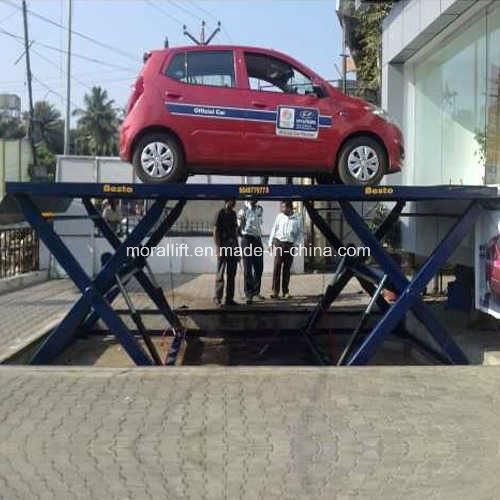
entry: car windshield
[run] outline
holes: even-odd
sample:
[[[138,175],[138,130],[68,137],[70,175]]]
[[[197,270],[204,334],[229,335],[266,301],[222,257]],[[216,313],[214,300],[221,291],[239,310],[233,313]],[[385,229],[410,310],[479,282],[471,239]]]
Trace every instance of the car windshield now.
[[[314,94],[313,83],[311,79],[286,62],[266,55],[254,53],[245,53],[245,60],[250,87],[254,90],[280,92],[298,94]]]

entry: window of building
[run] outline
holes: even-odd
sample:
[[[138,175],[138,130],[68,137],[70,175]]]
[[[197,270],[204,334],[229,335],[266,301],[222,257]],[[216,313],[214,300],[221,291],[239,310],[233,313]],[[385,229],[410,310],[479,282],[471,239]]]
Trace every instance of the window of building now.
[[[166,75],[171,78],[190,84],[229,87],[235,87],[234,64],[233,54],[232,51],[188,51],[176,55],[167,68]]]
[[[485,177],[486,183],[496,184],[500,183],[500,5],[496,2],[488,12],[487,24],[488,28],[487,39],[488,54],[487,63],[487,81],[486,104],[486,126],[483,146],[486,171]]]
[[[263,54],[249,53],[245,53],[245,61],[251,90],[277,92],[297,94],[303,95],[315,93],[313,83],[311,79],[286,62]]]
[[[467,184],[481,183],[484,176],[484,143],[486,102],[485,98],[486,80],[486,21],[483,17],[465,27],[459,34],[415,66],[415,95],[414,184],[462,183]]]
[[[466,25],[444,45],[415,65],[415,94],[414,167],[413,184],[455,183],[474,184],[500,184],[500,3],[495,2],[482,16]]]

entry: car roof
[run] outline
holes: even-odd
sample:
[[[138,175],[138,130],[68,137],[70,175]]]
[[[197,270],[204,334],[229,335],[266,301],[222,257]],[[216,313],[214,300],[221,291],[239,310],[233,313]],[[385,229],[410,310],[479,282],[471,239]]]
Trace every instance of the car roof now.
[[[289,55],[278,51],[274,49],[261,47],[240,45],[232,45],[224,44],[218,45],[213,44],[209,45],[197,45],[175,46],[162,49],[152,50],[151,53],[162,53],[190,51],[198,51],[237,50],[249,51],[273,56],[284,59],[296,66],[299,70],[301,69],[306,70],[321,79],[321,77],[311,69],[306,66],[305,64]]]
[[[189,50],[226,50],[240,49],[247,50],[275,51],[271,48],[252,46],[239,45],[221,44],[199,45],[190,45],[180,46],[174,46],[159,50],[174,50],[178,51]]]
[[[283,53],[271,48],[253,46],[237,45],[217,44],[209,45],[195,45],[177,46],[161,49],[154,50],[151,52],[184,51],[203,51],[226,50],[233,50],[237,49],[241,50],[248,51],[260,52],[268,54],[275,54],[282,57],[293,59],[292,57],[287,54]]]

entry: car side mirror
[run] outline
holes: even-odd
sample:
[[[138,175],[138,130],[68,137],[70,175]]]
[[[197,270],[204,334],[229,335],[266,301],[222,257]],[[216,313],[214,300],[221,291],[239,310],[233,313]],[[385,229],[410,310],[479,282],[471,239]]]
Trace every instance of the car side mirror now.
[[[322,85],[318,84],[314,84],[313,87],[313,95],[321,99],[327,96],[327,94],[324,89]]]

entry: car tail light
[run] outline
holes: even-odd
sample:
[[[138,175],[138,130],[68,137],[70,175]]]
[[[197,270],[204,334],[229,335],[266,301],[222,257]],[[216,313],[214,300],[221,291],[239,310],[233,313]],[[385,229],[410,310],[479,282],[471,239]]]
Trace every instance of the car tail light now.
[[[128,103],[127,113],[129,113],[132,109],[136,103],[137,101],[144,91],[144,81],[142,76],[140,76],[136,81],[133,86],[133,88],[131,96]]]

